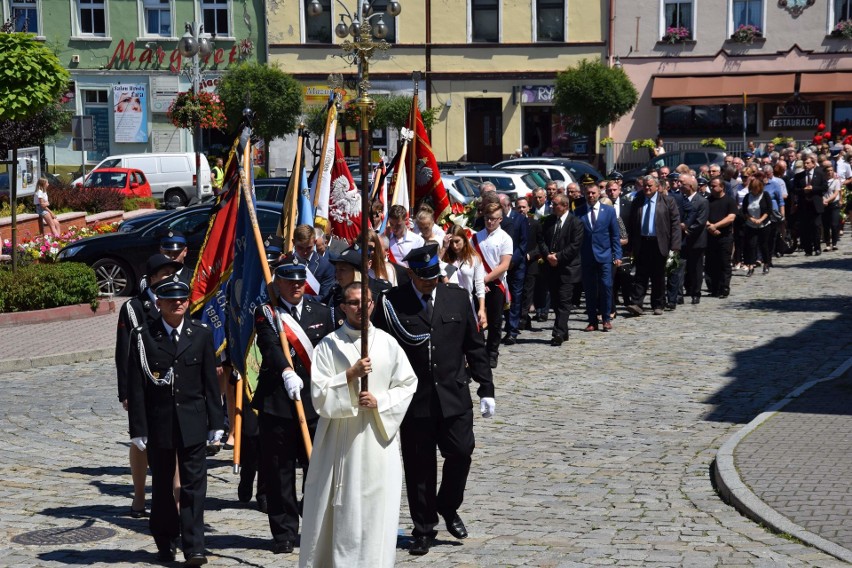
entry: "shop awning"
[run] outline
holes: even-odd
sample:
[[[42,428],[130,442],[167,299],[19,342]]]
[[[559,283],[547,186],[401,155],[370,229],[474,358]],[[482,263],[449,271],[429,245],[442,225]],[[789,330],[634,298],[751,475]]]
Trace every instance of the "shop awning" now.
[[[828,73],[802,73],[799,92],[804,99],[811,100],[849,100],[852,96],[852,72],[832,72]]]
[[[795,73],[783,74],[714,75],[670,77],[662,76],[654,77],[652,91],[652,104],[664,106],[679,105],[742,104],[744,92],[749,103],[762,102],[783,101],[792,97],[795,90]]]

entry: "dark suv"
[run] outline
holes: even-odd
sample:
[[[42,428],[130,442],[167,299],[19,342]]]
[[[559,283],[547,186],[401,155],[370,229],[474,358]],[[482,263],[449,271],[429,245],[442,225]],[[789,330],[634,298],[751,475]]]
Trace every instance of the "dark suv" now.
[[[633,186],[638,178],[666,165],[672,172],[679,164],[684,164],[697,171],[700,166],[714,164],[723,165],[726,153],[720,150],[698,148],[689,150],[684,150],[667,153],[652,159],[642,167],[632,169],[622,173],[624,177],[624,186]]]

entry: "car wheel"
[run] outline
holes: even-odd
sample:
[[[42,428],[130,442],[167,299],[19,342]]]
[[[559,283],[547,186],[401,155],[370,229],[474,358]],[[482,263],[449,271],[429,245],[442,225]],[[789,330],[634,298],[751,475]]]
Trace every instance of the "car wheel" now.
[[[188,198],[181,189],[170,189],[165,192],[163,200],[166,208],[173,209],[180,207],[185,207],[188,203]]]
[[[127,264],[119,260],[110,258],[104,258],[94,263],[92,267],[95,272],[99,291],[100,294],[109,294],[117,296],[128,296],[132,294],[134,287],[133,275]]]

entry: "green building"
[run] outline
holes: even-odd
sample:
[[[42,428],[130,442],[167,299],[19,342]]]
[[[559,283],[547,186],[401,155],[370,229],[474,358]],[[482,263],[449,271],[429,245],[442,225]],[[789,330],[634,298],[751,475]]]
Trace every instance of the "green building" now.
[[[95,149],[86,153],[87,163],[96,163],[108,155],[139,152],[175,152],[195,150],[191,133],[172,125],[165,114],[177,94],[191,89],[190,61],[182,57],[176,48],[188,22],[199,22],[213,43],[213,53],[200,63],[202,89],[213,91],[224,71],[243,60],[266,62],[266,27],[262,0],[76,0],[1,0],[4,20],[13,20],[16,30],[33,32],[55,51],[73,78],[66,97],[70,110],[94,117]],[[72,150],[71,133],[67,132],[56,144],[45,147],[46,157],[51,164],[80,164],[81,152]],[[204,131],[202,150],[228,143],[225,133]]]

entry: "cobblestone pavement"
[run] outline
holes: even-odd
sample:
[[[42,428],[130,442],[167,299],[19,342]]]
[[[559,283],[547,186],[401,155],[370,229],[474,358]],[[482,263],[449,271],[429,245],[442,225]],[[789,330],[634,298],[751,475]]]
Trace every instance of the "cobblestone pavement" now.
[[[403,509],[397,563],[436,566],[774,566],[839,566],[843,563],[813,548],[766,531],[722,502],[712,487],[711,465],[718,448],[747,422],[802,383],[828,374],[850,355],[847,286],[852,249],[845,238],[840,251],[809,259],[800,254],[779,260],[769,276],[736,272],[732,295],[726,301],[707,297],[697,306],[685,305],[666,315],[615,320],[613,333],[582,333],[583,317],[573,317],[570,341],[560,348],[550,348],[545,323],[522,335],[518,345],[501,349],[501,366],[496,370],[497,414],[493,420],[476,419],[477,448],[462,514],[472,536],[459,542],[441,530],[437,544],[426,557],[410,557],[405,549],[411,526]],[[0,536],[0,566],[143,565],[152,561],[155,548],[144,521],[129,519],[130,493],[125,414],[116,400],[112,361],[104,360],[5,373],[0,403],[0,427],[5,434],[0,471]],[[292,566],[297,556],[276,556],[268,551],[269,534],[264,516],[236,500],[236,479],[225,459],[210,459],[207,544],[213,566]],[[8,540],[32,529],[110,527],[117,534],[106,540],[74,545],[24,546]]]

